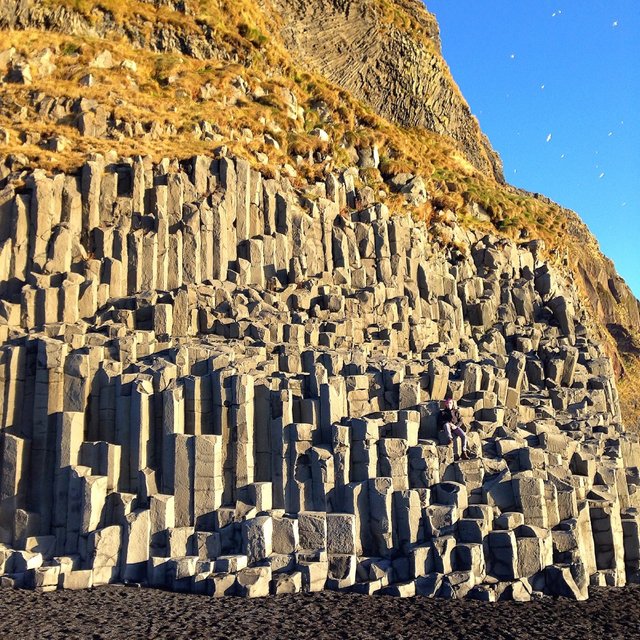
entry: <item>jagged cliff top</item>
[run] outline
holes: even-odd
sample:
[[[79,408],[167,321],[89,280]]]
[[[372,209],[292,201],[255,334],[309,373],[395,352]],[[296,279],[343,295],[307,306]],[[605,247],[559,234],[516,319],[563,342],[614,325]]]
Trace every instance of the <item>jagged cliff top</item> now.
[[[501,183],[501,165],[468,109],[441,56],[436,20],[418,2],[377,0],[253,3],[142,1],[135,2],[46,0],[11,0],[0,6],[0,27],[4,32],[0,66],[5,81],[0,109],[0,126],[3,130],[2,203],[19,184],[25,168],[72,169],[95,151],[120,157],[146,153],[156,159],[213,152],[223,145],[246,156],[267,177],[283,173],[301,190],[332,169],[360,164],[360,179],[381,193],[392,211],[430,220],[434,232],[448,239],[440,220],[451,210],[464,225],[492,229],[519,239],[544,238],[551,257],[573,274],[576,287],[592,310],[619,373],[627,371],[620,390],[629,421],[635,420],[640,412],[632,399],[639,343],[635,328],[640,324],[638,303],[577,215],[537,195],[524,193]],[[425,197],[397,193],[406,173],[423,177]],[[42,30],[47,30],[46,47],[42,40]]]

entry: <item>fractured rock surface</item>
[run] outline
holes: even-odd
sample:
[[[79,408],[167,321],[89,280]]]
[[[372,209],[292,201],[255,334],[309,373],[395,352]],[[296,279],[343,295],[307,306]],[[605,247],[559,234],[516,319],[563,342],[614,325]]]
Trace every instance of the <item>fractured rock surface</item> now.
[[[443,249],[420,223],[389,214],[351,169],[300,190],[283,179],[265,179],[241,158],[200,156],[183,163],[136,158],[113,163],[95,155],[77,175],[31,173],[22,184],[9,184],[0,195],[0,413],[2,427],[0,489],[0,564],[5,584],[48,590],[130,581],[187,592],[250,597],[330,588],[399,595],[528,599],[539,593],[586,598],[588,584],[620,586],[640,576],[639,445],[622,427],[611,364],[595,341],[589,320],[570,284],[544,262],[538,242],[517,243],[448,225],[454,244]],[[436,427],[439,405],[446,395],[457,399],[475,458],[459,461]]]
[[[433,15],[426,11],[423,3],[412,0],[396,0],[393,6],[374,0],[352,0],[345,2],[334,0],[275,0],[274,4],[279,11],[284,25],[281,35],[288,48],[295,51],[314,68],[370,105],[381,115],[404,126],[420,126],[435,132],[451,136],[459,145],[467,159],[480,171],[504,181],[501,161],[471,114],[469,107],[451,78],[449,70],[441,55],[438,25]],[[416,26],[409,30],[394,23],[384,12],[391,10],[395,13],[394,19],[409,20]]]

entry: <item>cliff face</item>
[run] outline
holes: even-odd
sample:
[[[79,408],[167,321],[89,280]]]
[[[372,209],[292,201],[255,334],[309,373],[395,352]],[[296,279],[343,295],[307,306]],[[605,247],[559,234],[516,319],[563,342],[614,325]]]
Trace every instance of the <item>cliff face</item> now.
[[[193,593],[254,596],[331,588],[402,595],[525,599],[546,594],[585,598],[589,584],[621,585],[640,580],[640,445],[636,434],[625,430],[610,354],[633,353],[638,307],[575,214],[496,182],[494,162],[438,54],[436,25],[430,15],[413,2],[305,4],[279,2],[275,18],[254,3],[82,2],[20,0],[0,8],[0,33],[9,45],[1,54],[0,135],[8,152],[0,158],[0,568],[4,583],[46,590],[131,581]],[[443,398],[454,397],[468,428],[470,459],[437,428]],[[545,247],[534,214],[568,232],[566,244]],[[385,120],[309,68],[309,62],[393,120]],[[394,153],[408,170],[381,171],[381,155]],[[396,127],[402,121],[450,133],[453,144],[428,130]],[[394,59],[374,41],[382,36],[399,57]],[[603,340],[604,323],[621,342]],[[461,148],[477,169],[454,158]],[[322,38],[313,17],[329,24]]]
[[[273,0],[285,25],[281,34],[287,45],[322,74],[374,107],[377,112],[402,126],[410,127],[419,126],[452,138],[460,147],[468,159],[477,169],[503,181],[501,161],[480,129],[477,120],[472,117],[468,106],[452,79],[448,68],[441,55],[437,22],[419,1],[396,2],[392,7],[378,0],[315,0],[308,2],[301,0]]]
[[[372,106],[378,113],[404,126],[421,126],[454,139],[474,167],[498,180],[503,181],[501,161],[471,114],[441,55],[437,22],[421,2],[395,2],[396,19],[388,18],[385,4],[376,0],[335,1],[331,0],[315,0],[308,2],[293,0],[274,0],[284,23],[282,34],[286,44],[322,73]],[[601,252],[591,233],[574,213],[564,210],[561,215],[568,217],[566,245],[570,247],[570,260],[577,284],[602,326],[602,335],[619,375],[625,368],[625,359],[638,357],[640,340],[637,334],[639,302],[616,272],[614,266]]]
[[[4,199],[11,230],[2,247],[8,278],[23,282],[17,301],[5,303],[6,323],[0,326],[2,445],[0,524],[2,572],[11,584],[44,589],[98,585],[124,580],[195,593],[254,596],[331,588],[402,595],[529,599],[533,592],[585,599],[590,581],[620,586],[638,577],[640,494],[632,468],[640,464],[640,444],[622,429],[610,362],[596,341],[588,314],[563,276],[542,258],[538,242],[520,243],[462,229],[451,216],[444,223],[457,248],[438,243],[424,223],[390,214],[369,188],[356,186],[356,166],[296,191],[287,178],[265,179],[242,158],[222,155],[177,162],[95,156],[76,174],[32,172]],[[447,396],[455,398],[468,425],[469,458],[438,429],[439,404]]]
[[[603,254],[596,239],[585,224],[575,212],[558,207],[558,214],[566,220],[563,253],[563,262],[565,271],[573,281],[582,301],[599,324],[601,340],[613,362],[617,374],[626,377],[634,375],[633,371],[637,366],[637,360],[640,355],[640,337],[638,330],[640,323],[640,304],[626,283],[616,271],[614,263]],[[637,409],[629,414],[629,426],[633,428],[640,424]],[[633,397],[625,397],[625,403],[634,403]],[[535,197],[551,202],[542,196]]]
[[[112,39],[124,39],[133,45],[154,51],[182,53],[200,59],[210,59],[227,56],[216,33],[206,25],[172,19],[172,11],[175,16],[194,15],[187,8],[187,4],[182,2],[149,2],[147,11],[133,12],[124,20],[117,20],[115,10],[108,4],[95,6],[83,12],[79,10],[83,3],[37,2],[33,0],[5,0],[0,7],[0,29],[39,29],[67,34]],[[144,6],[145,0],[128,4]]]

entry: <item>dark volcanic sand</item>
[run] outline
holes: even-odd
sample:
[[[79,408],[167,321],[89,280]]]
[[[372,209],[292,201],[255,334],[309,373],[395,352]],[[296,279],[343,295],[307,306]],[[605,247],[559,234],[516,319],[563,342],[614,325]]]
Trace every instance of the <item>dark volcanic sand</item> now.
[[[249,600],[231,597],[220,599],[150,590],[113,586],[90,591],[39,593],[6,589],[0,590],[0,639],[127,639],[147,639],[252,638],[263,640],[270,638],[329,638],[362,639],[367,638],[482,639],[549,638],[554,640],[619,639],[640,638],[640,585],[621,589],[595,589],[587,602],[547,599],[530,603],[505,603],[490,604],[467,601],[432,600],[422,597],[406,599],[327,592]]]

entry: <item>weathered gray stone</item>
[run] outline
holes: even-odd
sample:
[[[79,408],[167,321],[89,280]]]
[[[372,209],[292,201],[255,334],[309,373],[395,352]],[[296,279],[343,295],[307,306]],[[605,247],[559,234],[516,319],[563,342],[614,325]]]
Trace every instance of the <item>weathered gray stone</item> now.
[[[23,190],[10,183],[0,195],[0,264],[8,275],[0,283],[0,452],[0,542],[17,547],[0,551],[1,574],[38,589],[90,587],[121,579],[197,593],[257,595],[348,588],[364,593],[529,600],[539,592],[582,598],[589,583],[617,585],[640,580],[638,528],[640,446],[622,428],[612,371],[571,288],[534,248],[461,228],[445,210],[441,229],[460,250],[449,260],[420,222],[390,214],[369,186],[357,186],[358,168],[294,190],[284,177],[266,180],[245,161],[220,150],[215,160],[201,155],[184,162],[92,157],[78,176],[27,174]],[[440,401],[449,395],[457,400],[475,459],[458,460],[438,429]],[[84,106],[78,123],[86,135],[103,135],[107,121],[105,110]],[[412,202],[426,202],[424,177],[408,175],[392,182]],[[79,556],[79,562],[41,565],[55,553]],[[376,167],[374,148],[359,153],[362,167]],[[215,134],[209,122],[200,131]]]

